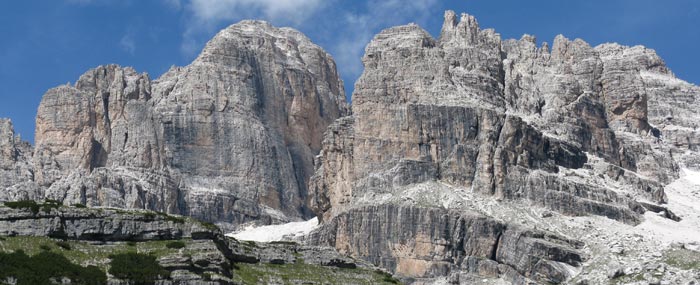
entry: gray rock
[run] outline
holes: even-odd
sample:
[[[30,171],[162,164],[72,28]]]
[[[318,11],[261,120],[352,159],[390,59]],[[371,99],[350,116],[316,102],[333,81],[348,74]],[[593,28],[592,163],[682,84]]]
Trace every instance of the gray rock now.
[[[611,279],[619,278],[620,277],[625,276],[625,274],[626,274],[622,268],[614,268],[616,269],[612,269],[608,275],[608,278]]]
[[[545,232],[527,230],[509,226],[477,213],[451,211],[434,208],[401,207],[389,204],[354,209],[341,213],[307,238],[306,243],[334,246],[340,253],[362,258],[389,270],[400,276],[421,278],[446,276],[452,272],[464,269],[468,271],[480,272],[489,276],[507,276],[521,280],[533,279],[542,282],[561,282],[570,277],[566,266],[578,266],[582,260],[582,256],[576,250],[581,244],[575,241],[567,240]],[[474,258],[487,261],[474,261]],[[504,269],[495,269],[501,265]]]
[[[69,207],[45,207],[40,205],[36,212],[29,208],[18,208],[0,207],[0,236],[44,236],[82,240],[115,241],[133,240],[137,241],[152,240],[163,240],[187,238],[212,238],[218,234],[218,229],[213,229],[201,223],[182,217],[146,211],[133,211],[127,212],[117,209],[88,209]]]
[[[323,132],[330,123],[347,112],[343,87],[332,58],[302,34],[289,28],[276,28],[262,21],[244,21],[220,31],[206,46],[198,58],[185,68],[174,67],[155,82],[131,68],[123,68],[116,65],[101,66],[84,73],[76,83],[51,89],[44,96],[37,113],[36,146],[32,159],[28,146],[13,143],[14,136],[3,121],[2,133],[3,167],[28,172],[15,180],[3,179],[1,188],[15,187],[2,195],[6,200],[51,198],[69,204],[148,209],[191,216],[232,226],[249,221],[268,223],[312,217],[312,213],[306,205],[307,183],[313,171],[313,157],[319,152]],[[34,166],[25,171],[24,165],[15,166],[17,158]],[[22,186],[20,182],[37,182],[41,187]],[[31,193],[20,195],[27,187]]]
[[[92,250],[109,251],[115,249],[114,245],[135,242],[132,247],[141,242],[168,240],[177,240],[185,246],[158,257],[157,261],[166,270],[171,272],[169,280],[157,280],[156,284],[239,284],[241,272],[237,272],[234,264],[247,263],[253,267],[275,269],[269,265],[294,264],[294,270],[304,270],[304,275],[295,277],[303,284],[323,277],[312,271],[321,267],[359,269],[351,271],[347,270],[342,273],[345,278],[351,277],[355,279],[371,278],[376,279],[375,266],[340,254],[331,247],[305,246],[290,242],[265,243],[245,242],[225,237],[217,227],[188,218],[141,210],[131,210],[58,206],[54,203],[50,208],[43,205],[36,209],[30,207],[22,208],[10,203],[12,207],[0,206],[0,237],[15,236],[39,236],[73,240],[85,242],[83,246],[90,245]],[[110,277],[109,284],[128,284],[127,280],[120,280]],[[103,264],[110,260],[91,260]],[[290,273],[282,268],[282,273]]]
[[[0,119],[0,201],[8,201],[34,199],[41,197],[37,185],[33,182],[34,178],[34,173],[32,165],[32,155],[33,149],[29,143],[21,140],[19,136],[15,134],[12,122],[8,119]]]
[[[680,163],[690,168],[698,163],[696,126],[699,116],[696,105],[700,94],[697,87],[676,78],[651,49],[610,44],[592,47],[582,40],[557,36],[552,45],[537,46],[534,36],[525,35],[519,40],[503,40],[492,30],[481,30],[473,16],[463,14],[459,20],[454,12],[447,11],[440,38],[434,39],[417,25],[394,27],[381,32],[368,44],[363,61],[365,69],[355,86],[351,116],[339,119],[327,130],[310,184],[310,205],[326,225],[312,236],[311,242],[333,245],[342,253],[367,260],[408,278],[460,276],[459,271],[501,277],[519,285],[530,281],[560,283],[570,277],[566,266],[577,266],[582,256],[573,249],[578,242],[552,234],[534,234],[529,229],[515,230],[512,224],[490,222],[476,226],[467,221],[492,219],[481,213],[469,217],[442,209],[420,208],[423,197],[404,196],[408,187],[436,182],[450,185],[453,189],[547,209],[571,216],[597,215],[634,225],[641,221],[643,212],[654,211],[673,221],[680,218],[661,205],[667,201],[664,186],[679,177]],[[403,203],[383,198],[403,195]],[[496,256],[489,255],[494,244],[499,244]],[[474,262],[469,256],[491,260],[486,262]],[[459,235],[461,226],[471,230]]]

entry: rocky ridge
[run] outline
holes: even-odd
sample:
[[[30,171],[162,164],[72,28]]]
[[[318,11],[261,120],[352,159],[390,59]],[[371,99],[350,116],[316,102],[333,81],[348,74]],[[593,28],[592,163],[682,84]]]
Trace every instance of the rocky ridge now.
[[[156,80],[129,68],[109,64],[86,72],[75,84],[53,88],[44,95],[37,117],[36,147],[18,139],[9,121],[0,120],[0,201],[53,199],[67,205],[78,204],[93,207],[140,208],[185,215],[217,223],[229,229],[245,223],[269,224],[318,216],[323,226],[301,239],[312,248],[282,243],[261,244],[231,241],[200,245],[225,256],[217,261],[235,260],[256,266],[242,265],[249,282],[281,282],[297,275],[297,261],[311,259],[319,272],[326,266],[344,268],[363,260],[397,274],[404,281],[417,284],[490,282],[496,284],[639,282],[684,282],[698,278],[696,264],[683,262],[697,256],[696,229],[700,227],[698,184],[690,178],[700,167],[697,106],[700,88],[676,78],[652,49],[605,44],[593,48],[582,40],[559,37],[538,47],[535,37],[526,35],[519,40],[502,40],[494,30],[482,30],[473,16],[447,11],[439,39],[413,24],[383,30],[368,44],[363,61],[366,69],[354,87],[352,115],[345,105],[342,86],[331,57],[299,32],[258,21],[244,21],[219,32],[190,66],[173,68]],[[94,210],[94,220],[69,211],[49,209],[49,214],[5,212],[8,234],[90,237],[95,228],[120,240],[133,225],[146,225],[146,238],[164,235],[196,239],[188,226],[177,225],[165,215],[118,217],[119,210]],[[189,268],[187,256],[174,255],[161,261],[172,268]],[[178,275],[194,283],[201,268]],[[64,223],[77,217],[91,227]],[[287,264],[283,273],[266,265]],[[678,237],[666,236],[669,229],[681,229]],[[234,281],[223,269],[213,269],[217,274]]]
[[[88,208],[63,206],[50,201],[43,204],[30,204],[12,203],[0,207],[0,251],[6,251],[14,239],[22,239],[21,249],[29,251],[38,246],[30,242],[50,244],[51,239],[40,239],[46,237],[63,240],[65,244],[72,244],[72,248],[57,251],[69,251],[66,255],[84,265],[100,265],[110,258],[96,256],[83,260],[72,251],[92,251],[117,253],[134,249],[156,256],[159,264],[170,272],[170,278],[158,280],[157,284],[278,284],[322,284],[316,280],[327,278],[326,274],[333,272],[338,280],[358,284],[365,282],[381,283],[391,280],[391,276],[366,263],[338,254],[334,249],[300,245],[292,242],[282,242],[266,244],[239,241],[225,236],[216,226],[189,218],[142,210],[129,210],[105,208]],[[166,249],[167,241],[182,241],[181,249]],[[110,275],[109,284],[121,284],[118,278]]]
[[[343,87],[331,57],[299,32],[286,28],[277,28],[261,21],[244,21],[220,31],[206,46],[199,56],[187,67],[174,67],[155,81],[131,68],[114,65],[101,66],[84,73],[74,85],[59,86],[46,92],[38,109],[35,148],[16,140],[8,123],[3,121],[3,173],[22,172],[11,179],[3,179],[0,200],[47,199],[59,200],[66,204],[147,209],[190,216],[232,227],[247,222],[271,223],[313,217],[306,204],[308,180],[313,171],[313,157],[319,152],[322,134],[328,124],[347,113]]]
[[[583,41],[558,36],[551,45],[536,46],[535,38],[526,34],[519,40],[502,40],[494,30],[482,30],[473,16],[448,11],[438,40],[414,24],[382,30],[367,46],[363,62],[366,69],[354,87],[352,116],[339,119],[328,129],[310,186],[312,206],[325,225],[310,237],[310,242],[335,246],[340,252],[369,260],[418,283],[450,276],[448,282],[469,282],[469,276],[489,276],[515,284],[565,282],[581,272],[589,247],[555,226],[536,231],[529,223],[483,210],[480,200],[503,205],[505,213],[512,203],[554,211],[557,217],[602,216],[633,227],[645,221],[646,213],[657,213],[674,224],[683,219],[665,205],[669,201],[664,186],[680,178],[680,168],[699,168],[695,124],[700,117],[694,105],[700,97],[700,88],[676,79],[652,49],[606,44],[594,48]],[[521,237],[521,244],[507,242],[510,235]]]

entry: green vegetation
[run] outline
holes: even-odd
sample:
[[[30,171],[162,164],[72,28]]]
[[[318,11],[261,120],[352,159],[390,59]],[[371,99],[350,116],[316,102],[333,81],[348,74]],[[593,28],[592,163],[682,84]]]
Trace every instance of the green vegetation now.
[[[610,284],[626,284],[633,283],[645,280],[643,274],[639,273],[635,274],[629,275],[627,275],[615,278],[609,281]]]
[[[208,222],[201,222],[200,220],[201,225],[205,228],[212,231],[215,231],[219,229],[215,224]]]
[[[12,253],[4,253],[0,252],[0,280],[5,280],[9,278],[15,278],[18,285],[29,284],[51,284],[51,278],[60,279],[65,277],[71,280],[73,284],[107,284],[107,275],[96,266],[91,266],[83,267],[72,263],[64,256],[53,252],[43,251],[35,255],[30,257],[23,251],[19,250]]]
[[[117,278],[129,280],[137,284],[153,284],[156,280],[169,278],[170,272],[161,267],[158,263],[155,256],[130,252],[128,253],[118,254],[110,256],[111,259],[109,273]]]
[[[400,282],[384,272],[367,270],[358,268],[352,269],[348,269],[332,267],[326,267],[301,263],[287,264],[275,265],[277,264],[253,264],[239,263],[234,265],[234,278],[238,278],[238,281],[244,284],[257,284],[280,283],[288,284],[300,281],[311,283],[334,284],[400,284]]]
[[[148,211],[150,212],[144,212],[143,214],[146,219],[150,220],[154,220],[159,216],[166,220],[167,221],[169,221],[180,224],[185,223],[186,219],[183,217],[176,216],[161,212],[154,212]]]
[[[268,243],[272,245],[280,245],[293,246],[298,245],[298,243],[293,241],[272,241]]]
[[[14,209],[21,209],[30,210],[33,214],[37,214],[41,210],[48,213],[53,209],[57,209],[62,206],[61,202],[54,200],[47,200],[43,203],[38,203],[32,200],[22,200],[20,201],[3,202],[5,206]]]
[[[65,241],[57,241],[55,244],[59,247],[63,248],[65,250],[71,250],[71,246],[69,242]]]
[[[10,253],[19,250],[24,251],[27,255],[32,256],[47,250],[41,248],[46,248],[51,251],[65,256],[70,261],[77,264],[89,264],[96,265],[106,272],[110,260],[109,256],[113,254],[131,253],[138,253],[151,255],[156,257],[160,257],[177,253],[178,251],[183,250],[183,254],[191,254],[188,248],[180,249],[167,248],[167,244],[173,241],[120,242],[97,245],[92,243],[72,240],[64,241],[43,237],[15,236],[17,237],[5,237],[0,240],[0,252]],[[60,247],[57,242],[69,244],[70,250]],[[186,244],[192,242],[187,239],[179,240]]]
[[[180,241],[171,241],[166,244],[166,246],[167,248],[172,249],[180,249],[185,247],[186,246],[184,242]]]
[[[395,279],[392,275],[386,272],[379,270],[375,270],[375,274],[382,276],[382,281],[386,283],[393,284],[401,284],[399,280]]]
[[[31,212],[35,214],[39,212],[40,206],[35,201],[31,200],[21,200],[23,201],[18,201],[6,202],[3,204],[7,207],[14,209],[22,209],[31,210]]]
[[[700,270],[700,253],[693,251],[685,249],[677,249],[669,251],[664,254],[664,262],[672,266],[685,270]]]
[[[76,208],[87,208],[87,206],[83,204],[73,204],[72,206]]]

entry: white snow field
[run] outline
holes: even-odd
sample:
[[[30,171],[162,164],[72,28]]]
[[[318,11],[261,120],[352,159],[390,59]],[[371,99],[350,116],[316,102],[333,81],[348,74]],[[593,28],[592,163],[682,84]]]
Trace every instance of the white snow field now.
[[[267,242],[287,240],[308,234],[317,227],[319,223],[317,218],[314,218],[307,221],[286,223],[277,225],[259,226],[249,226],[239,231],[227,234],[229,236],[241,240],[261,242]]]

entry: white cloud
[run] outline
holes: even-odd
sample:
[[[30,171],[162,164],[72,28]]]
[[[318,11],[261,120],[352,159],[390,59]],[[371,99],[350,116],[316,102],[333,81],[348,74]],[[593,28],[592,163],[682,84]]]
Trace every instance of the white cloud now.
[[[125,51],[132,55],[135,53],[136,49],[136,44],[132,33],[127,33],[120,39],[119,46]]]
[[[189,57],[195,56],[217,28],[221,28],[222,24],[230,24],[245,19],[260,19],[269,21],[276,25],[289,25],[311,35],[314,39],[334,56],[340,73],[346,82],[353,84],[363,70],[361,59],[364,53],[364,48],[376,33],[385,28],[415,22],[424,26],[434,15],[440,0],[366,0],[361,2],[352,0],[162,0],[167,2],[176,1],[184,13],[186,25],[181,46],[183,53]],[[436,17],[442,17],[441,10]]]
[[[231,23],[245,19],[261,19],[273,22],[278,25],[290,25],[297,26],[301,25],[310,17],[327,5],[331,1],[317,0],[190,0],[184,5],[188,20],[188,24],[183,36],[182,50],[189,55],[193,55],[200,47],[203,41],[198,37],[202,34],[210,34],[215,27],[222,23]]]
[[[229,21],[243,17],[255,16],[264,18],[269,20],[296,24],[300,24],[324,5],[328,1],[316,0],[191,0],[188,8],[192,13],[195,20],[201,23],[208,23],[225,20]]]
[[[166,6],[175,10],[179,10],[182,8],[182,4],[181,0],[162,0],[163,4]]]
[[[364,54],[364,48],[379,30],[391,27],[397,25],[407,24],[411,22],[423,23],[433,16],[431,13],[438,4],[438,0],[417,0],[413,1],[391,0],[372,0],[366,2],[366,12],[360,13],[345,13],[341,20],[345,22],[344,27],[345,30],[341,32],[343,36],[335,39],[335,44],[329,47],[330,51],[334,56],[344,78],[350,78],[357,79],[363,70],[361,59]]]

